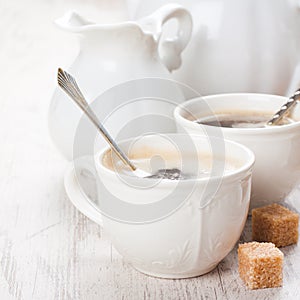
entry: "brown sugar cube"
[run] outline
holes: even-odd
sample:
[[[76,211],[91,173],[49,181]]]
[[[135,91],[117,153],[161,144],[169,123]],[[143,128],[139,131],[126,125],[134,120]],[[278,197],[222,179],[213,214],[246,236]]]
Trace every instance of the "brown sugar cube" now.
[[[298,233],[299,215],[280,205],[276,204],[270,205],[258,208],[252,210],[252,240],[262,242],[272,242],[278,247],[286,246],[292,244],[297,243],[298,239]]]
[[[250,289],[269,288],[282,286],[282,275],[283,257],[283,253],[272,243],[267,243],[249,242],[251,243],[240,244],[238,249],[238,253],[239,273],[241,278]]]

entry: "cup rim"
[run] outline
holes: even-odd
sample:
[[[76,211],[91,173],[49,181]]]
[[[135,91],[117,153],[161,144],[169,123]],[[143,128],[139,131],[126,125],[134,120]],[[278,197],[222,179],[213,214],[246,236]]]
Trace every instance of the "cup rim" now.
[[[240,143],[235,142],[227,139],[222,139],[225,144],[230,144],[241,149],[246,155],[245,162],[239,167],[230,172],[222,174],[217,176],[200,177],[191,178],[180,180],[180,182],[184,182],[188,184],[198,182],[207,182],[212,180],[229,179],[233,178],[242,174],[253,168],[255,161],[255,156],[252,150]],[[116,174],[114,171],[106,167],[101,163],[103,156],[107,151],[111,149],[109,146],[107,146],[94,155],[95,160],[97,173],[99,169],[103,170],[108,176],[112,176]],[[174,133],[168,133],[163,135],[172,136],[190,136],[194,139],[200,139],[204,140],[209,138],[210,139],[220,139],[222,138],[212,136],[208,137],[206,135]],[[170,186],[177,184],[179,180],[173,180],[163,179],[165,187]],[[158,179],[152,178],[144,178],[136,177],[124,174],[124,178],[134,178],[137,180],[150,180],[155,181]],[[133,140],[137,137],[135,137],[122,140],[118,143],[119,145]],[[151,134],[146,137],[155,137],[157,134]]]
[[[200,101],[206,101],[209,106],[209,99],[216,99],[222,101],[227,101],[221,98],[233,97],[241,96],[244,102],[246,96],[255,96],[267,99],[267,98],[282,99],[288,100],[288,98],[284,96],[270,94],[256,93],[224,93],[220,94],[217,94],[199,97],[191,98],[193,99],[188,100],[181,104],[176,106],[173,113],[174,119],[191,126],[191,124],[196,125],[193,121],[189,120],[182,115],[182,110],[187,108],[193,104]],[[218,127],[227,132],[236,133],[251,134],[255,133],[256,134],[262,134],[276,132],[282,132],[287,130],[296,128],[300,126],[300,121],[295,121],[294,123],[286,124],[283,126],[270,126],[258,128],[238,128]],[[201,126],[208,127],[210,128],[215,126],[205,124],[201,124]]]

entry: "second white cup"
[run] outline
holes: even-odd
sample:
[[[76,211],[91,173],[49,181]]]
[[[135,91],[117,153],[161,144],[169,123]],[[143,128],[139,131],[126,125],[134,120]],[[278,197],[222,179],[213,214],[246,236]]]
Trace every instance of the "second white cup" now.
[[[273,114],[289,99],[280,96],[263,94],[237,93],[232,94],[222,94],[193,99],[177,107],[174,112],[178,132],[186,132],[192,134],[203,134],[221,137],[238,142],[246,146],[252,150],[256,156],[256,160],[253,173],[253,181],[250,208],[258,207],[275,202],[279,202],[285,199],[288,194],[295,188],[300,179],[300,109],[298,105],[293,112],[291,117],[296,122],[282,126],[278,126],[258,128],[230,128],[205,125],[196,123],[195,120],[211,116],[218,115],[225,112],[230,112],[233,116],[236,111],[256,112],[259,113]]]

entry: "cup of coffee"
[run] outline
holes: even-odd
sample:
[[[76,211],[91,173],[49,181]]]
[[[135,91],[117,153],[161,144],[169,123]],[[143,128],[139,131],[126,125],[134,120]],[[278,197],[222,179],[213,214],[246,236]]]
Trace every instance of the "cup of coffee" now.
[[[97,214],[101,215],[104,230],[108,233],[114,246],[127,262],[139,271],[154,276],[166,278],[184,278],[197,276],[209,272],[231,251],[241,234],[247,217],[250,199],[251,179],[254,155],[249,149],[237,143],[213,137],[183,135],[179,134],[165,134],[163,135],[149,135],[121,142],[120,146],[137,166],[149,172],[150,176],[143,178],[135,177],[109,149],[105,149],[95,156],[95,164],[98,175],[97,179],[99,199],[99,206],[97,210],[93,206],[88,207],[86,197],[81,197],[76,206],[86,215],[93,215],[97,221]],[[78,188],[77,193],[80,197]]]
[[[257,207],[284,200],[288,195],[297,185],[300,179],[300,110],[299,105],[291,112],[290,116],[284,119],[281,125],[277,126],[265,126],[267,122],[271,117],[288,99],[280,96],[264,94],[238,93],[232,94],[224,94],[214,95],[193,99],[186,102],[182,105],[177,107],[174,112],[178,132],[187,132],[191,134],[209,135],[231,140],[242,144],[246,146],[254,152],[256,159],[253,174],[251,200],[250,209]]]

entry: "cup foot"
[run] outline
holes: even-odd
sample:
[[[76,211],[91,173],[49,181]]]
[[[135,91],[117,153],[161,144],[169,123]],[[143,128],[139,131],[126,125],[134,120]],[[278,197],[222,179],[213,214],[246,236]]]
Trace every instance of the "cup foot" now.
[[[211,267],[203,270],[198,270],[194,272],[180,273],[164,273],[156,272],[145,270],[136,266],[132,265],[133,268],[142,273],[149,276],[154,277],[166,279],[184,279],[188,278],[197,277],[205,274],[208,273],[214,269],[215,269],[218,264],[218,263]]]

